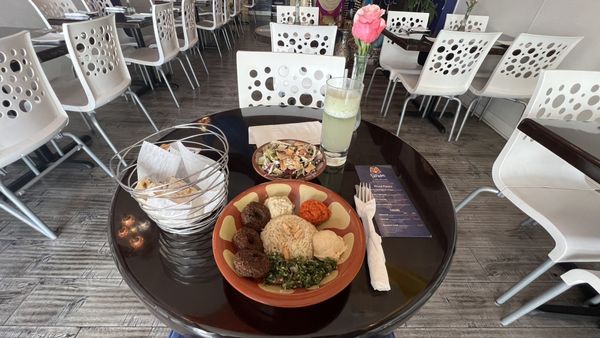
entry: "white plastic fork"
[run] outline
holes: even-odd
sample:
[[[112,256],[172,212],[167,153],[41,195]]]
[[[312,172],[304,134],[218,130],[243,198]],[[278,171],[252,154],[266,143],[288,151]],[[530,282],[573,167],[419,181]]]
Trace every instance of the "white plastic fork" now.
[[[372,220],[376,211],[376,202],[371,192],[369,184],[361,182],[360,185],[356,185],[356,194],[354,198],[357,211],[362,220],[365,231],[367,252],[367,259],[372,287],[378,291],[390,291],[389,279],[385,265],[385,257],[381,243],[381,238],[375,230],[374,225]]]

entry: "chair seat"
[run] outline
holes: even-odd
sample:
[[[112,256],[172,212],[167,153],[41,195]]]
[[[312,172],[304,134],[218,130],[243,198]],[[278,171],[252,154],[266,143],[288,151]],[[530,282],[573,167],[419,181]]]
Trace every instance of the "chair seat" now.
[[[159,51],[155,48],[144,47],[146,48],[140,48],[123,51],[125,61],[138,64],[149,66],[160,66],[159,60],[160,58]]]
[[[0,144],[0,168],[5,167],[19,160],[23,155],[27,155],[48,142],[66,126],[68,122],[68,117],[65,115],[56,118],[46,124],[43,128],[39,128],[34,135],[29,136],[27,142],[18,142],[15,144],[6,143],[7,140],[3,140]]]
[[[51,81],[51,85],[63,107],[63,109],[67,111],[84,112],[91,111],[95,107],[91,107],[80,81],[76,78],[69,78],[61,77]]]
[[[531,93],[524,95],[522,90],[518,90],[518,92],[511,91],[511,87],[503,87],[499,88],[495,87],[485,87],[488,82],[490,76],[484,77],[482,73],[482,76],[478,76],[474,78],[469,88],[471,92],[478,96],[509,99],[529,99],[534,91],[532,87]]]
[[[407,60],[403,58],[399,58],[392,60],[380,60],[380,66],[384,69],[390,72],[390,79],[394,79],[398,73],[420,75],[422,68],[422,66],[412,60]]]
[[[89,112],[110,102],[123,94],[130,85],[131,81],[124,81],[121,83],[111,86],[112,95],[106,95],[106,93],[98,97],[96,102],[92,103],[88,101],[86,94],[79,80],[70,78],[58,78],[50,82],[64,110],[78,112]]]
[[[213,20],[201,20],[197,22],[197,27],[198,29],[207,30],[214,30],[219,28],[223,25],[215,25]]]
[[[549,257],[555,262],[589,262],[600,261],[600,231],[597,226],[600,218],[600,194],[591,188],[586,190],[528,187],[510,187],[502,191],[503,195],[516,205],[520,209],[537,222],[552,236],[556,243],[556,247],[549,253]]]
[[[410,94],[434,96],[454,96],[461,95],[465,93],[465,91],[451,90],[446,90],[442,87],[436,86],[433,87],[421,85],[418,91],[417,89],[417,85],[420,75],[416,75],[402,71],[403,72],[399,72],[395,79],[403,84],[405,88]]]
[[[583,283],[586,283],[593,287],[596,291],[596,292],[600,293],[600,271],[587,270],[583,269],[573,269],[561,275],[561,279],[568,285],[575,285]]]

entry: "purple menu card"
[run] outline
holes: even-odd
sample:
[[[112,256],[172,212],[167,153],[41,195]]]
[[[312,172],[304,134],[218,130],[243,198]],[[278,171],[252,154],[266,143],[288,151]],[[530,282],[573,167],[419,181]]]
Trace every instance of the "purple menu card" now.
[[[377,205],[375,220],[379,232],[382,237],[431,237],[431,234],[423,222],[418,212],[409,198],[402,185],[398,179],[392,167],[388,165],[356,165],[356,171],[361,182],[369,183]]]

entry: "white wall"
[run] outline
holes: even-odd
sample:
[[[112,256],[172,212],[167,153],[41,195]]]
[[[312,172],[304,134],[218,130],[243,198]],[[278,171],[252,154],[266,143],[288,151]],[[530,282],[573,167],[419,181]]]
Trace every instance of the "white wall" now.
[[[490,16],[487,31],[501,31],[508,35],[515,36],[522,32],[550,35],[583,36],[584,38],[566,58],[559,68],[566,69],[593,70],[600,70],[600,57],[599,53],[600,41],[599,27],[597,15],[600,11],[600,1],[596,0],[480,0],[472,13]],[[503,100],[494,100],[488,109],[485,120],[488,124],[503,136],[508,138],[518,123],[523,109],[521,105]],[[464,13],[466,9],[465,0],[460,0],[455,11],[457,13]],[[493,65],[492,59],[498,60],[497,56],[486,61],[483,69],[491,69]],[[467,103],[471,98],[465,97]]]

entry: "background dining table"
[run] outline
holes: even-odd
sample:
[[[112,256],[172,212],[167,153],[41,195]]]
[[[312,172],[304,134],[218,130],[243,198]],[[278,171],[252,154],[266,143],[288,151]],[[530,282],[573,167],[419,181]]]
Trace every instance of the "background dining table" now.
[[[136,248],[118,235],[124,217],[133,216],[139,221],[148,219],[135,200],[121,188],[116,189],[110,209],[108,235],[110,247],[117,266],[127,284],[152,313],[171,328],[183,334],[202,336],[311,336],[370,336],[390,333],[409,318],[430,298],[446,276],[456,245],[456,221],[452,200],[444,183],[430,164],[415,150],[393,134],[364,120],[354,134],[345,167],[329,168],[314,181],[336,192],[353,205],[354,185],[360,182],[354,165],[391,165],[432,236],[417,238],[404,237],[382,238],[391,288],[390,292],[378,292],[371,289],[366,261],[350,285],[337,295],[322,303],[302,308],[278,308],[256,302],[242,295],[226,282],[217,268],[212,253],[212,226],[195,235],[179,236],[160,231],[154,224],[141,234],[144,243]],[[320,118],[322,111],[318,109],[291,107],[254,107],[214,113],[203,119],[222,129],[229,141],[229,201],[246,189],[266,181],[253,170],[251,158],[256,146],[249,143],[248,130],[249,126],[313,121]],[[174,140],[187,134],[187,130],[177,130],[168,138]]]

